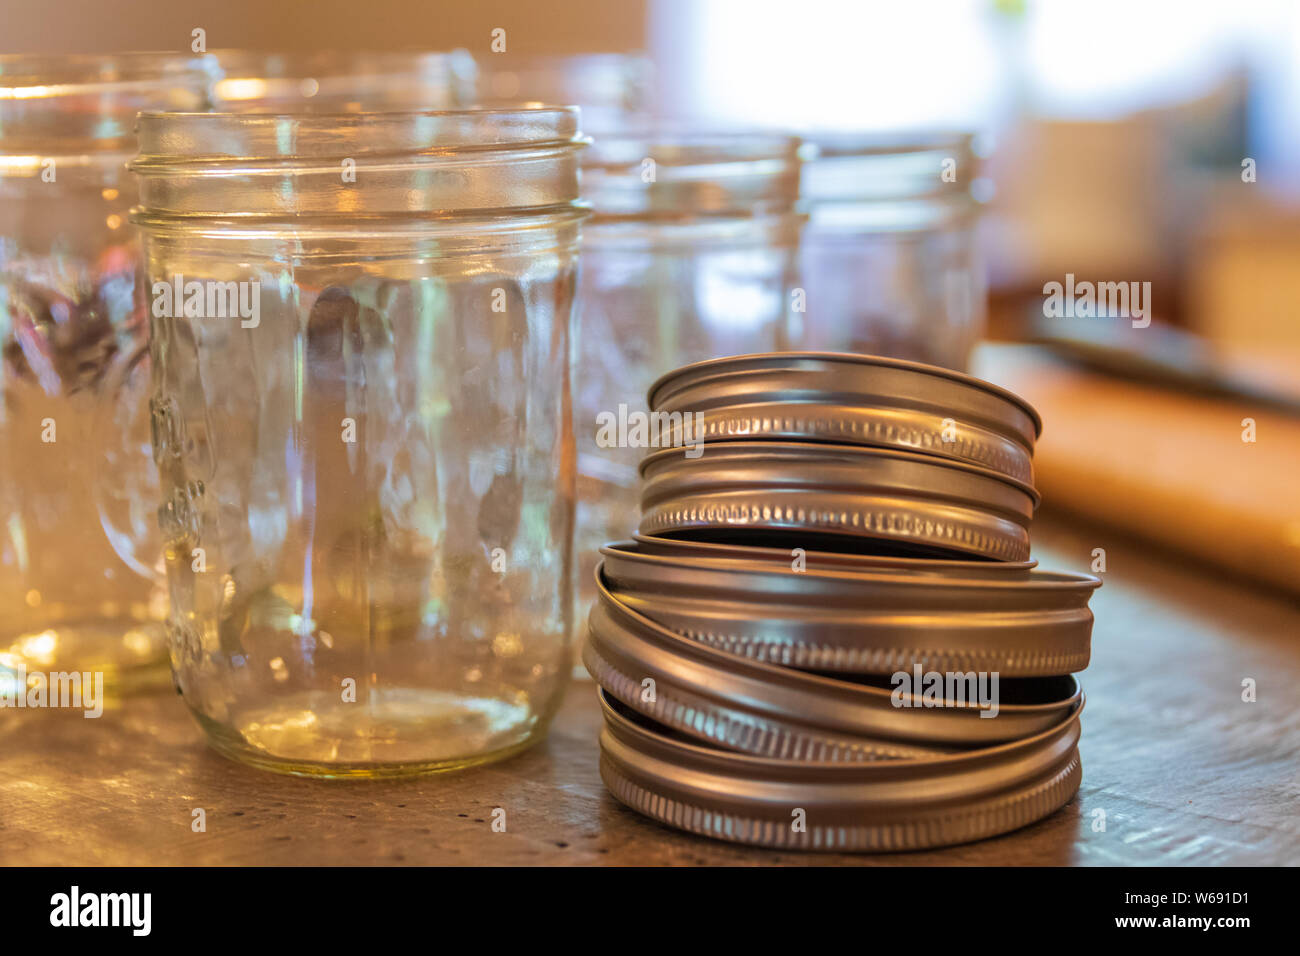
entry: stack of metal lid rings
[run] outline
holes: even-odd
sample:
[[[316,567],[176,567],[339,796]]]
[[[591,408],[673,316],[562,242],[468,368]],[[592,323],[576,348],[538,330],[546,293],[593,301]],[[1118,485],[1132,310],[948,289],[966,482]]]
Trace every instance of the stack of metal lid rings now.
[[[583,660],[599,686],[606,724],[601,735],[601,777],[618,800],[663,823],[706,836],[775,848],[856,851],[919,850],[985,838],[1030,824],[1066,805],[1080,785],[1079,718],[1084,696],[1073,675],[1089,662],[1094,577],[1038,570],[1030,559],[1029,525],[1038,502],[1030,459],[1042,425],[1031,406],[1007,391],[958,373],[914,363],[850,354],[778,353],[718,359],[684,367],[659,379],[648,400],[664,447],[643,459],[640,535],[605,547]]]

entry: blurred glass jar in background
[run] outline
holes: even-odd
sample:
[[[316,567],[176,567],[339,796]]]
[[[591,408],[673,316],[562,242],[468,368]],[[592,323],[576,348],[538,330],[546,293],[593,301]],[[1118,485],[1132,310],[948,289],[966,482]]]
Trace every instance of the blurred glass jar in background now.
[[[677,366],[713,357],[800,347],[791,337],[798,240],[804,217],[798,209],[800,140],[776,134],[599,137],[583,159],[583,188],[595,214],[584,231],[576,385],[579,476],[577,609],[580,626],[594,597],[594,571],[601,546],[634,533],[640,515],[638,465],[649,449],[619,423],[646,413],[647,388],[661,375]]]
[[[597,137],[647,125],[653,108],[653,65],[647,56],[637,53],[607,53],[567,55],[518,55],[488,53],[479,58],[478,96],[481,104],[487,106],[504,106],[525,102],[571,104],[581,106],[584,131]]]
[[[178,688],[215,746],[228,755],[268,769],[307,774],[376,776],[446,769],[506,756],[542,735],[569,679],[574,478],[570,328],[582,207],[578,200],[579,137],[576,110],[543,110],[276,116],[252,114],[141,115],[138,224],[152,293],[153,449],[163,482],[161,515],[171,602],[169,645]]]
[[[470,106],[475,100],[476,65],[468,51],[423,52],[336,51],[320,52],[257,52],[238,50],[213,51],[221,74],[213,88],[214,108],[222,111],[274,113],[445,110]]]
[[[134,569],[118,557],[101,527],[101,507],[116,512],[122,532],[149,536],[156,505],[156,474],[148,453],[147,394],[137,387],[148,375],[131,375],[144,354],[146,319],[134,298],[139,260],[138,244],[126,219],[137,193],[124,164],[134,150],[134,120],[139,109],[205,109],[210,61],[163,54],[111,56],[0,57],[0,599],[0,680],[19,681],[21,672],[103,672],[105,682],[122,690],[165,678],[164,591],[148,576],[158,557],[144,549]]]
[[[971,191],[979,188],[977,161],[969,135],[910,137],[835,135],[815,138],[806,145],[803,193],[811,215],[801,250],[801,281],[807,295],[804,328],[797,335],[804,349],[870,353],[965,370],[971,349],[984,330],[987,285],[976,237],[979,205]]]

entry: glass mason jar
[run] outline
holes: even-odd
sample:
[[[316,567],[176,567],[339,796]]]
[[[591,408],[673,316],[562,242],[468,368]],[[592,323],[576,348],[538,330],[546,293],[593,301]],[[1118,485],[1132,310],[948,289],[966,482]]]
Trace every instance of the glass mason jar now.
[[[134,299],[140,251],[127,215],[135,199],[135,183],[124,167],[134,148],[133,126],[139,109],[203,109],[206,103],[207,61],[162,53],[106,56],[3,56],[0,64],[0,679],[11,685],[36,672],[98,673],[117,691],[166,682],[164,632],[165,592],[149,574],[157,556],[145,553],[135,568],[119,558],[101,526],[104,508],[114,512],[119,528],[146,528],[156,495],[156,473],[148,454],[147,395],[136,388],[141,376],[123,376],[141,357],[147,333],[145,316]]]
[[[971,192],[979,177],[970,135],[938,135],[905,139],[846,134],[819,138],[808,144],[802,191],[811,213],[801,252],[801,281],[808,297],[802,348],[870,353],[965,370],[972,347],[984,330],[986,283],[976,235],[978,205]]]
[[[604,53],[565,55],[517,55],[488,53],[479,58],[478,94],[480,103],[489,106],[503,106],[527,101],[577,104],[581,109],[584,130],[598,138],[634,127],[642,127],[649,121],[653,107],[653,66],[648,57],[639,53]]]
[[[649,450],[623,422],[628,414],[645,415],[648,387],[663,373],[684,364],[713,357],[799,347],[798,302],[794,301],[798,242],[805,216],[799,211],[800,140],[786,136],[729,134],[650,138],[635,136],[598,138],[583,161],[584,193],[595,211],[584,236],[579,351],[576,375],[579,478],[577,607],[580,625],[595,596],[594,573],[601,546],[635,532],[639,513],[639,463]]]
[[[448,110],[471,106],[476,96],[476,64],[468,51],[426,52],[333,51],[323,52],[252,52],[240,50],[214,50],[220,76],[213,88],[214,107],[221,111],[287,113],[312,112],[362,112],[408,110]]]
[[[449,769],[507,756],[542,736],[568,681],[575,472],[571,398],[571,320],[581,219],[577,110],[538,110],[273,116],[256,114],[142,114],[139,125],[140,204],[134,216],[142,232],[151,305],[153,448],[162,481],[161,523],[170,592],[169,647],[178,688],[218,751],[273,771],[330,776],[379,776]]]

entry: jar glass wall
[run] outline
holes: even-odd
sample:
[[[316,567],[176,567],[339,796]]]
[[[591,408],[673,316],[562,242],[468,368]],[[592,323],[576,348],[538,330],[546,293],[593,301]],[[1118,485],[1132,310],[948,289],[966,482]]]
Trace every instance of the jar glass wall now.
[[[268,769],[323,775],[385,775],[447,769],[511,754],[543,733],[568,679],[574,476],[570,333],[580,222],[577,111],[545,110],[295,116],[145,114],[140,120],[140,223],[151,292],[154,452],[162,479],[161,519],[171,600],[170,645],[179,690],[218,750]]]
[[[638,464],[650,449],[630,424],[646,412],[647,388],[666,371],[694,361],[720,356],[791,348],[798,323],[794,293],[798,240],[804,218],[797,208],[800,140],[782,136],[732,134],[720,135],[631,136],[598,138],[584,160],[584,192],[595,210],[584,237],[577,390],[579,483],[577,606],[581,622],[594,597],[594,570],[603,544],[628,537],[636,528],[639,512]]]
[[[803,192],[811,214],[801,250],[801,282],[807,293],[806,324],[800,336],[803,349],[876,353],[965,371],[970,351],[984,329],[986,282],[976,236],[978,205],[971,192],[979,176],[970,135],[899,137],[840,135],[818,138],[807,145]]]
[[[135,183],[124,167],[133,150],[135,115],[140,109],[203,109],[209,77],[207,59],[134,53],[120,56],[0,57],[0,678],[20,684],[37,672],[102,673],[108,685],[128,689],[165,681],[164,591],[150,576],[158,556],[141,548],[138,566],[120,559],[103,527],[104,513],[112,513],[117,534],[150,536],[157,479],[148,452],[147,395],[135,374],[147,335],[145,317],[134,298],[140,254],[127,215],[135,199]]]

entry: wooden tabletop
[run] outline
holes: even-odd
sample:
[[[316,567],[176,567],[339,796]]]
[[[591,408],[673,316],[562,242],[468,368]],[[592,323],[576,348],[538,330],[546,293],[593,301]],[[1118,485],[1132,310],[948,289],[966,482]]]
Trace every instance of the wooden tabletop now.
[[[320,781],[278,776],[233,763],[208,750],[178,697],[168,694],[129,699],[94,722],[61,710],[0,710],[0,862],[11,865],[494,864],[747,864],[825,862],[869,864],[1300,864],[1300,607],[1291,599],[1251,588],[1114,535],[1043,518],[1035,522],[1035,556],[1048,568],[1087,570],[1093,548],[1106,547],[1108,569],[1093,604],[1096,614],[1092,667],[1081,677],[1089,700],[1083,718],[1083,784],[1075,801],[1046,821],[998,839],[940,851],[884,856],[832,856],[761,851],[673,832],[627,811],[606,793],[598,776],[598,714],[591,682],[575,682],[546,743],[509,761],[464,772],[396,782]],[[492,832],[493,809],[506,809],[506,832]],[[1244,678],[1256,681],[1257,702],[1242,702]],[[205,810],[206,833],[192,830],[195,808]]]

